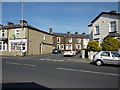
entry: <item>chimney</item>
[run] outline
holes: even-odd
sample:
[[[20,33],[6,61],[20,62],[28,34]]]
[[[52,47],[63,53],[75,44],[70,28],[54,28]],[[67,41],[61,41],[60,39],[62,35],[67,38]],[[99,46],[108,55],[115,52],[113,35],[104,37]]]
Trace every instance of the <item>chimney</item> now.
[[[84,36],[87,34],[83,33],[81,34]]]
[[[76,35],[78,35],[78,32],[75,32]]]
[[[70,32],[68,32],[66,33],[70,35]]]
[[[14,25],[14,23],[10,22],[6,23],[10,26]]]
[[[118,12],[115,10],[113,10],[108,13],[113,13],[113,14]]]
[[[20,24],[23,25],[27,25],[27,21],[23,20],[20,20]]]
[[[52,28],[49,28],[49,33],[52,34]]]

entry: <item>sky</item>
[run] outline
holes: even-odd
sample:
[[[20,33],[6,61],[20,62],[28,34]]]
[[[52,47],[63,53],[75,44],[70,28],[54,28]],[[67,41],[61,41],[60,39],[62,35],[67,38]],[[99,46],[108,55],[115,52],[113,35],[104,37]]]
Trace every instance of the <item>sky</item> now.
[[[3,25],[7,25],[7,22],[12,22],[16,24],[19,24],[19,20],[23,19],[27,21],[29,25],[31,25],[39,29],[44,31],[49,32],[49,28],[53,28],[53,32],[65,33],[69,31],[72,33],[78,32],[79,34],[84,33],[84,32],[88,34],[88,26],[94,18],[102,12],[108,12],[112,10],[114,10],[118,11],[118,2],[23,2],[23,13],[22,12],[22,4],[19,2],[3,2],[2,5],[2,23]],[[23,18],[22,15],[22,13],[23,14]]]

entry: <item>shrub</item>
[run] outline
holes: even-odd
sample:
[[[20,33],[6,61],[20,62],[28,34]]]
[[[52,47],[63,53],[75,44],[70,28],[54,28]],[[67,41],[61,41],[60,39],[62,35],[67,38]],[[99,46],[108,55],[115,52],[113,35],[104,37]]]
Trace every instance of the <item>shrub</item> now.
[[[106,38],[103,42],[102,46],[102,50],[107,51],[113,51],[118,50],[119,47],[120,49],[120,41],[117,40],[117,39],[110,37]]]
[[[87,46],[87,50],[90,51],[98,51],[102,50],[102,47],[99,47],[99,43],[95,41],[90,41]]]

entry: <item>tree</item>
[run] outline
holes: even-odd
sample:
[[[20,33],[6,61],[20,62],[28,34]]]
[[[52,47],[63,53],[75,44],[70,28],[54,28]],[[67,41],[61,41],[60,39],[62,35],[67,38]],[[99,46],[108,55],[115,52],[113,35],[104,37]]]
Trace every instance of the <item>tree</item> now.
[[[108,38],[104,39],[102,46],[102,49],[105,51],[114,51],[118,50],[119,47],[120,49],[120,41],[117,40],[117,39],[110,37],[106,37]]]
[[[98,42],[94,41],[90,41],[87,46],[87,50],[90,51],[101,51],[102,49],[102,47],[100,47]]]

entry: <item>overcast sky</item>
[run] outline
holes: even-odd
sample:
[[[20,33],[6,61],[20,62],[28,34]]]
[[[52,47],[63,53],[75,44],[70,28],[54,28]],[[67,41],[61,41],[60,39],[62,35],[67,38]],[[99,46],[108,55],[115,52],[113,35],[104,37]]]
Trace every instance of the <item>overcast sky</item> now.
[[[68,31],[70,31],[72,33],[76,32],[83,33],[83,32],[88,33],[88,26],[95,17],[102,12],[108,12],[112,10],[114,10],[118,11],[118,3],[116,2],[24,2],[23,5],[23,19],[27,20],[29,25],[31,25],[40,29],[47,32],[49,31],[49,28],[53,28],[53,32],[58,32],[65,33]],[[21,4],[20,2],[3,2],[2,5],[2,24],[6,25],[8,21],[9,22],[13,22],[16,24],[18,24],[20,19],[22,19],[22,15]]]

